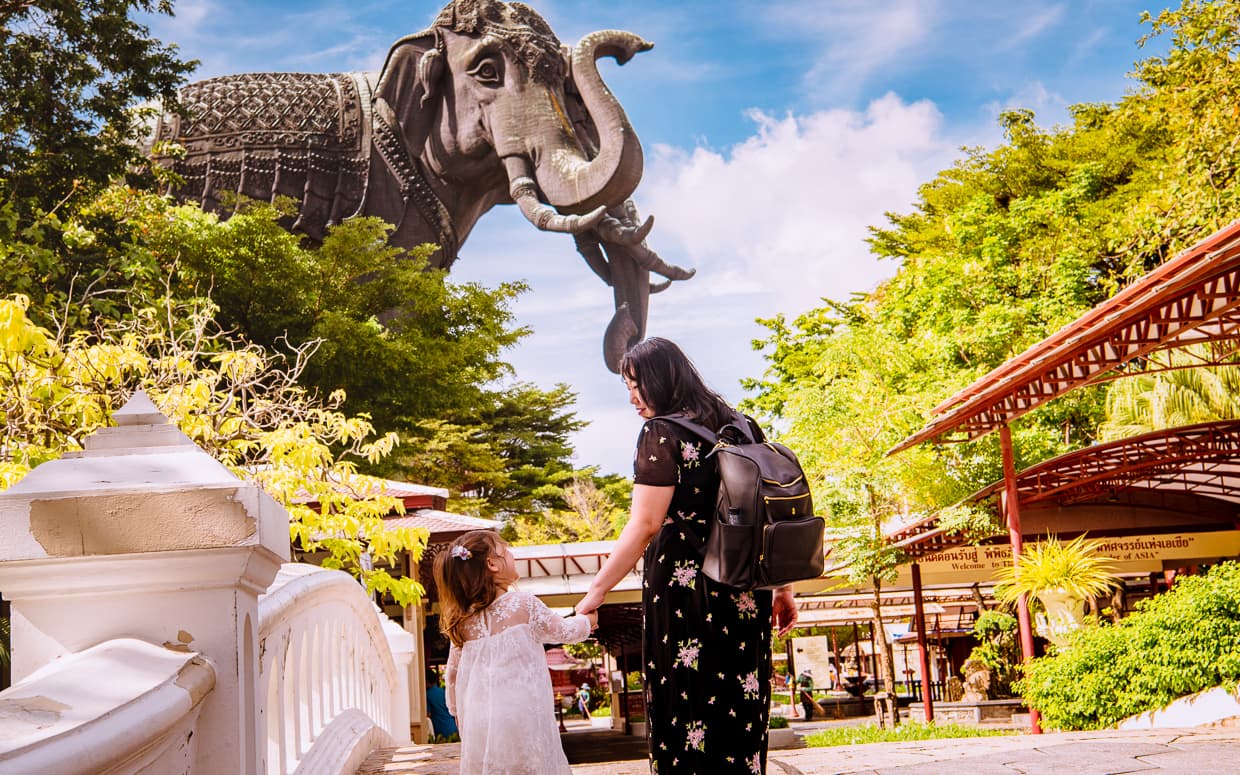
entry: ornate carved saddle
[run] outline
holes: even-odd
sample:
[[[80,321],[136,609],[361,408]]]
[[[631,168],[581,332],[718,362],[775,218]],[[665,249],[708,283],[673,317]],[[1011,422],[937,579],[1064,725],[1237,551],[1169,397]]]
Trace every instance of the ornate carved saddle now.
[[[326,227],[356,213],[363,201],[371,151],[371,73],[324,74],[286,73],[259,73],[214,78],[188,85],[180,93],[189,118],[166,114],[159,119],[154,135],[157,140],[174,140],[187,148],[186,158],[166,161],[186,182],[175,193],[182,199],[197,199],[205,209],[220,211],[220,193],[233,192],[270,202],[277,195],[291,196],[302,204],[292,228],[320,241]]]

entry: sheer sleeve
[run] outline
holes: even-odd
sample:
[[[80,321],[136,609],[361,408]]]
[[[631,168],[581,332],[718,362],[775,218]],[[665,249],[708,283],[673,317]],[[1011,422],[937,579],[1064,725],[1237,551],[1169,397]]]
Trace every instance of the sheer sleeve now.
[[[577,615],[567,618],[556,615],[539,598],[529,595],[528,610],[530,627],[537,642],[553,644],[576,643],[585,640],[590,634],[590,623],[588,617]]]
[[[446,683],[445,696],[448,712],[453,716],[459,719],[459,715],[456,703],[456,682],[461,653],[460,648],[454,644],[450,648],[450,653],[445,672]]]
[[[678,449],[677,438],[673,433],[670,424],[663,420],[655,419],[647,422],[643,427],[638,438],[634,461],[634,483],[655,486],[675,486],[680,482],[680,476],[677,455]]]

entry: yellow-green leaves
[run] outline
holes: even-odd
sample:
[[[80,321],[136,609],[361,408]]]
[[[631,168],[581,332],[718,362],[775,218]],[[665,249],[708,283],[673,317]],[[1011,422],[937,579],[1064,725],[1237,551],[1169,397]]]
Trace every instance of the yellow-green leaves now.
[[[995,595],[1002,600],[1014,601],[1024,594],[1038,596],[1048,592],[1059,591],[1075,599],[1084,600],[1108,592],[1117,582],[1110,558],[1099,554],[1099,541],[1087,541],[1083,535],[1063,544],[1054,536],[1047,536],[1043,541],[1025,547],[1017,564],[999,569],[994,575],[998,582],[995,588]]]
[[[38,464],[80,447],[82,439],[109,422],[110,415],[135,390],[144,389],[161,411],[200,446],[242,476],[256,481],[290,511],[290,533],[299,550],[325,553],[324,566],[350,570],[372,591],[390,592],[401,606],[414,602],[422,592],[417,583],[390,573],[387,567],[399,567],[404,551],[416,562],[425,546],[426,531],[386,528],[384,516],[403,513],[402,501],[383,492],[383,481],[357,474],[357,461],[376,462],[393,451],[396,434],[376,435],[369,418],[339,412],[344,393],[333,393],[328,404],[318,401],[297,383],[297,369],[313,349],[312,344],[281,357],[218,332],[209,307],[173,305],[144,311],[125,322],[59,337],[31,322],[27,298],[15,297],[0,300],[0,490],[12,486]]]

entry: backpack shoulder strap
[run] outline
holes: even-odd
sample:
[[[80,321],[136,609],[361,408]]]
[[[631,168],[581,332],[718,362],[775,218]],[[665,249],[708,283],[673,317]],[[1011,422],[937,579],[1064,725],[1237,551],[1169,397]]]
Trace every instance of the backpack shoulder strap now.
[[[718,435],[716,432],[680,413],[674,414],[660,415],[650,419],[655,420],[662,420],[679,426],[687,430],[712,444],[717,443]]]
[[[719,435],[705,426],[680,413],[666,415],[658,415],[650,420],[662,420],[681,427],[705,441],[712,447],[719,443]],[[695,532],[684,522],[678,514],[669,511],[668,516],[680,527],[685,539],[696,552],[700,555],[704,553],[705,545],[697,536]]]

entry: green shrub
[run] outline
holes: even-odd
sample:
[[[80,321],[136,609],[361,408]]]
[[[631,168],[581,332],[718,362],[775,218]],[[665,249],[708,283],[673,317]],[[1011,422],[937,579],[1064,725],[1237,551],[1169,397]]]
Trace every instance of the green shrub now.
[[[1138,604],[1136,612],[1112,626],[1089,627],[1071,633],[1062,651],[1032,661],[1026,668],[1026,676],[1016,687],[1028,704],[1042,712],[1044,726],[1060,729],[1099,729],[1138,713],[1160,708],[1180,697],[1220,685],[1234,684],[1240,676],[1240,565],[1225,562],[1202,576],[1179,577],[1171,591]]]
[[[991,736],[1016,734],[1015,730],[981,728],[976,726],[946,723],[942,724],[930,723],[906,722],[893,729],[885,729],[874,724],[866,724],[858,726],[828,728],[805,737],[804,741],[808,747],[824,747],[883,742],[897,742],[935,739]]]
[[[1017,643],[1017,621],[1015,617],[997,610],[983,611],[974,624],[973,632],[979,643],[970,653],[969,658],[979,660],[991,671],[991,697],[1011,697],[1011,685],[1015,675],[1015,664],[1018,658]]]
[[[787,728],[789,725],[789,720],[783,716],[771,716],[768,725],[769,729],[778,729]]]

